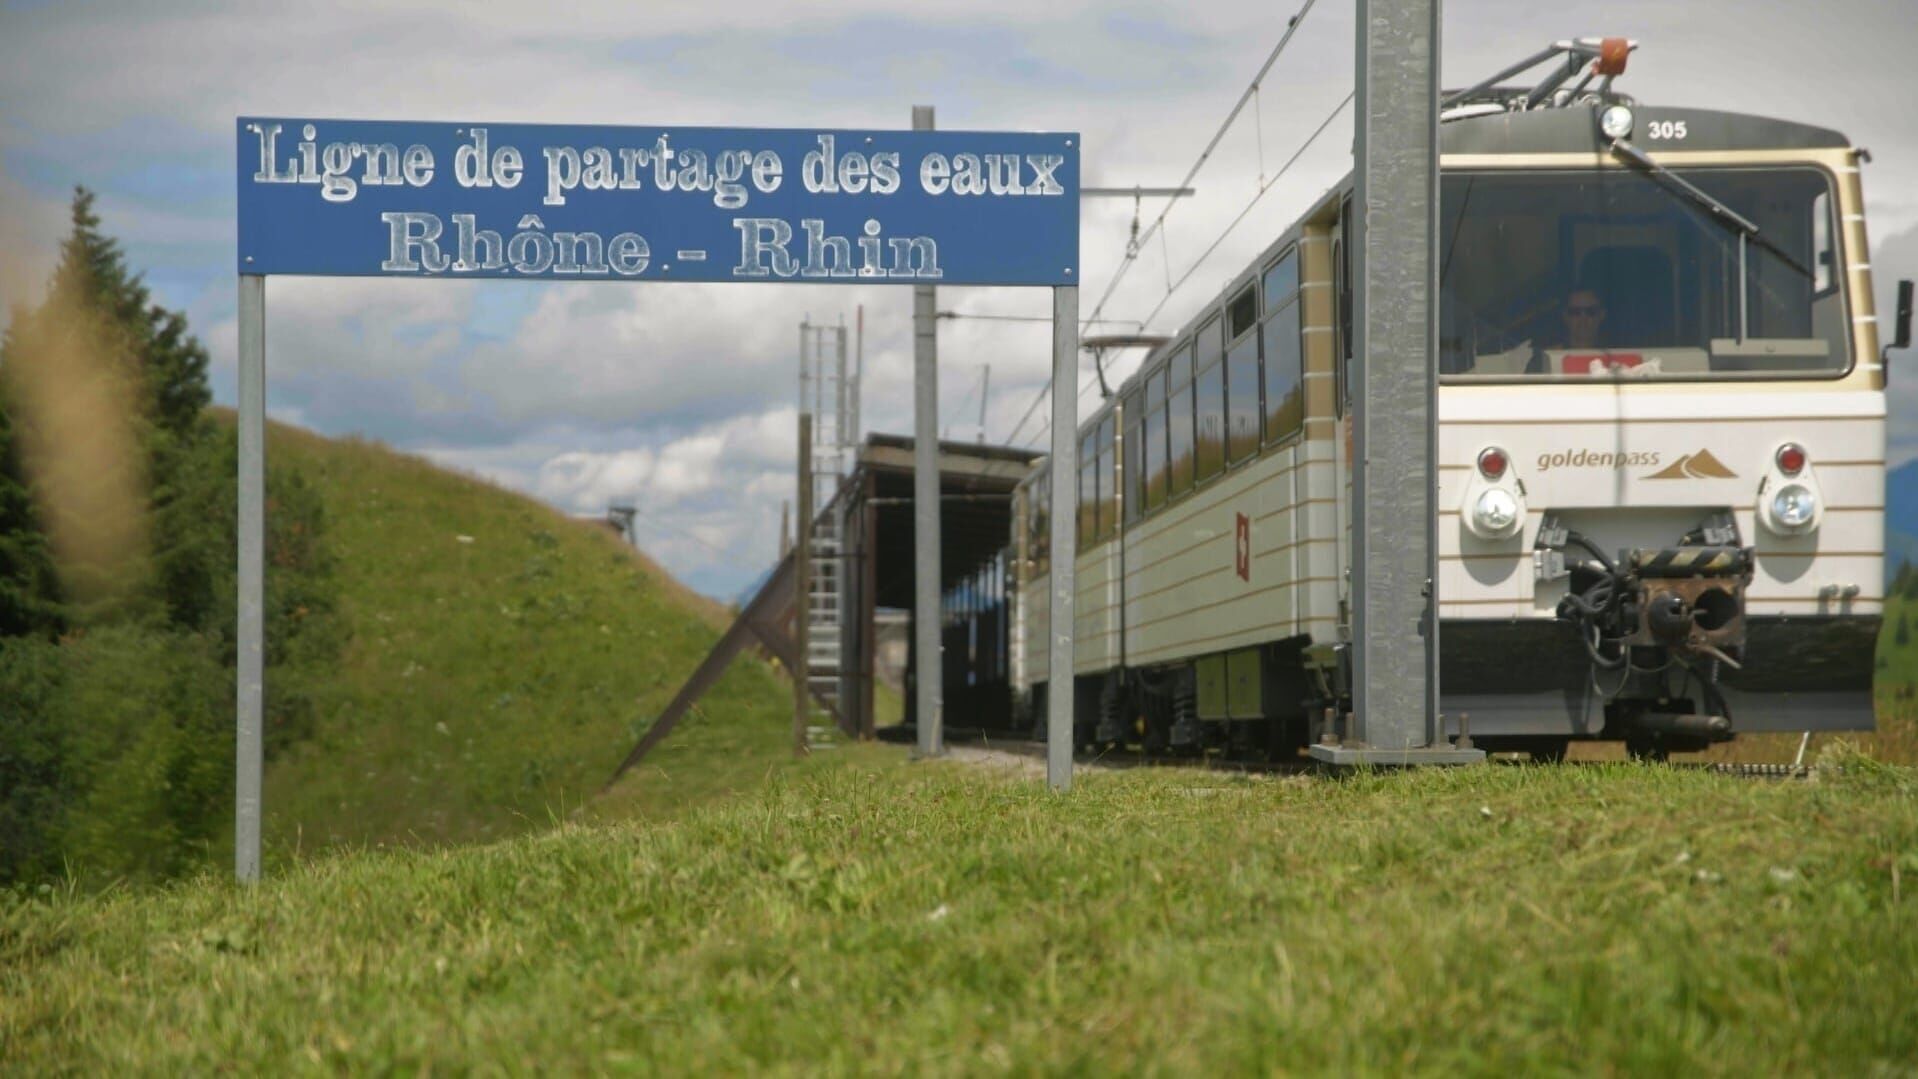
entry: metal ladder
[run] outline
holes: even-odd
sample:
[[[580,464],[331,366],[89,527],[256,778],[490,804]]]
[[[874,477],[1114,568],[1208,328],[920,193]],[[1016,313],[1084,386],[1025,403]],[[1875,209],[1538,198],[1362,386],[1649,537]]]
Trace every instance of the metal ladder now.
[[[843,606],[841,542],[839,513],[829,511],[816,519],[811,537],[810,582],[806,606],[808,621],[808,682],[815,694],[839,708]]]
[[[808,629],[807,680],[815,695],[841,709],[842,641],[844,619],[842,522],[835,501],[856,444],[859,419],[859,372],[848,370],[848,335],[843,320],[836,327],[803,322],[800,328],[801,408],[813,413],[812,468],[816,518],[811,524],[809,584],[805,607]]]

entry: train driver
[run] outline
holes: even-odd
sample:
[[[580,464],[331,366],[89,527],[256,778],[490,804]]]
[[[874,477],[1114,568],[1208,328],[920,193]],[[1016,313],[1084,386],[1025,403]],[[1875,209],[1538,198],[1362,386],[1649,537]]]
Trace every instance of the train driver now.
[[[1536,346],[1526,372],[1530,374],[1596,374],[1610,371],[1619,366],[1633,366],[1637,360],[1613,359],[1602,342],[1602,330],[1608,313],[1599,292],[1588,286],[1581,285],[1572,288],[1559,310],[1562,332],[1555,343]]]
[[[1607,313],[1604,304],[1596,291],[1590,288],[1582,287],[1573,290],[1567,297],[1561,312],[1561,319],[1564,329],[1564,348],[1568,350],[1586,350],[1602,348],[1599,338]]]

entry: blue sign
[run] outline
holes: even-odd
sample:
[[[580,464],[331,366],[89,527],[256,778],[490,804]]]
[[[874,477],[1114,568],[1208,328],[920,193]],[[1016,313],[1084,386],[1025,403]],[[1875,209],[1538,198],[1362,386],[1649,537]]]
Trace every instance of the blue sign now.
[[[470,124],[242,118],[236,123],[240,273],[362,276],[1058,286],[1078,284],[1079,142],[1077,135],[941,131],[875,131]]]

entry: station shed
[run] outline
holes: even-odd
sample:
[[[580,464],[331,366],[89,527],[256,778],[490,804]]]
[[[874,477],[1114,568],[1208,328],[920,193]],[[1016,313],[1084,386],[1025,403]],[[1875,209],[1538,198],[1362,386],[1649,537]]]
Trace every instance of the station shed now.
[[[1013,491],[1041,455],[1008,446],[942,441],[939,447],[941,506],[942,680],[946,723],[961,726],[1001,726],[1009,715],[1010,687],[1007,644],[1011,626],[1011,568],[1008,552],[1013,513]],[[903,610],[914,618],[913,438],[873,433],[860,445],[851,477],[823,512],[842,514],[840,534],[846,538],[841,571],[847,588],[845,610],[852,616],[841,638],[839,703],[851,728],[869,736],[874,728],[875,615],[880,610]],[[908,650],[905,722],[915,723],[916,694],[910,691],[920,674],[919,656]]]
[[[761,648],[793,673],[803,665],[812,700],[847,736],[870,738],[876,733],[874,694],[881,610],[898,610],[915,618],[913,438],[874,433],[859,445],[848,476],[814,516],[813,536],[830,535],[837,542],[812,551],[807,601],[799,602],[795,554],[788,552],[738,611],[735,620],[614,773],[615,780],[660,743],[742,649]],[[955,726],[1004,728],[1010,721],[1010,634],[1017,621],[1011,605],[1016,592],[1009,552],[1015,488],[1042,455],[1022,448],[941,440],[939,450],[941,506],[942,679],[945,722]],[[908,650],[905,723],[915,723],[913,687],[919,675],[919,656]],[[802,610],[808,613],[812,646],[806,659],[800,657],[793,627]],[[834,623],[821,633],[820,610],[831,610]],[[836,641],[836,647],[818,648],[820,641]]]

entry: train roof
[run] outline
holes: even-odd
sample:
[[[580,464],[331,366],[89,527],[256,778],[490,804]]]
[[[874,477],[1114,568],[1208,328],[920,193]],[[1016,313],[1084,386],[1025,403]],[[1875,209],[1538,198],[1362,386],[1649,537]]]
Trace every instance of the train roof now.
[[[1715,110],[1633,104],[1635,142],[1649,149],[1707,151],[1799,150],[1849,148],[1849,139],[1831,129],[1781,119]],[[1574,153],[1607,153],[1610,143],[1598,130],[1594,108],[1570,107],[1518,111],[1502,111],[1447,119],[1440,128],[1441,153],[1459,155]],[[1653,123],[1685,122],[1683,142],[1664,141],[1648,146],[1645,134]]]
[[[1771,117],[1709,109],[1647,105],[1623,95],[1610,95],[1602,100],[1579,101],[1569,105],[1522,110],[1467,104],[1442,120],[1440,127],[1441,155],[1609,154],[1609,141],[1598,129],[1596,114],[1606,101],[1627,104],[1634,113],[1634,143],[1657,152],[1718,152],[1850,149],[1850,140],[1837,130]],[[1258,271],[1299,236],[1303,222],[1324,211],[1329,203],[1348,194],[1354,179],[1349,173],[1320,196],[1255,259],[1231,277],[1222,291],[1191,316],[1165,344],[1153,349],[1106,400],[1081,417],[1081,435],[1136,386],[1142,375],[1159,367],[1169,353],[1219,310],[1219,301],[1255,281]],[[1685,122],[1683,142],[1663,140],[1646,145],[1651,123]],[[1512,91],[1501,87],[1489,91],[1493,98]]]

